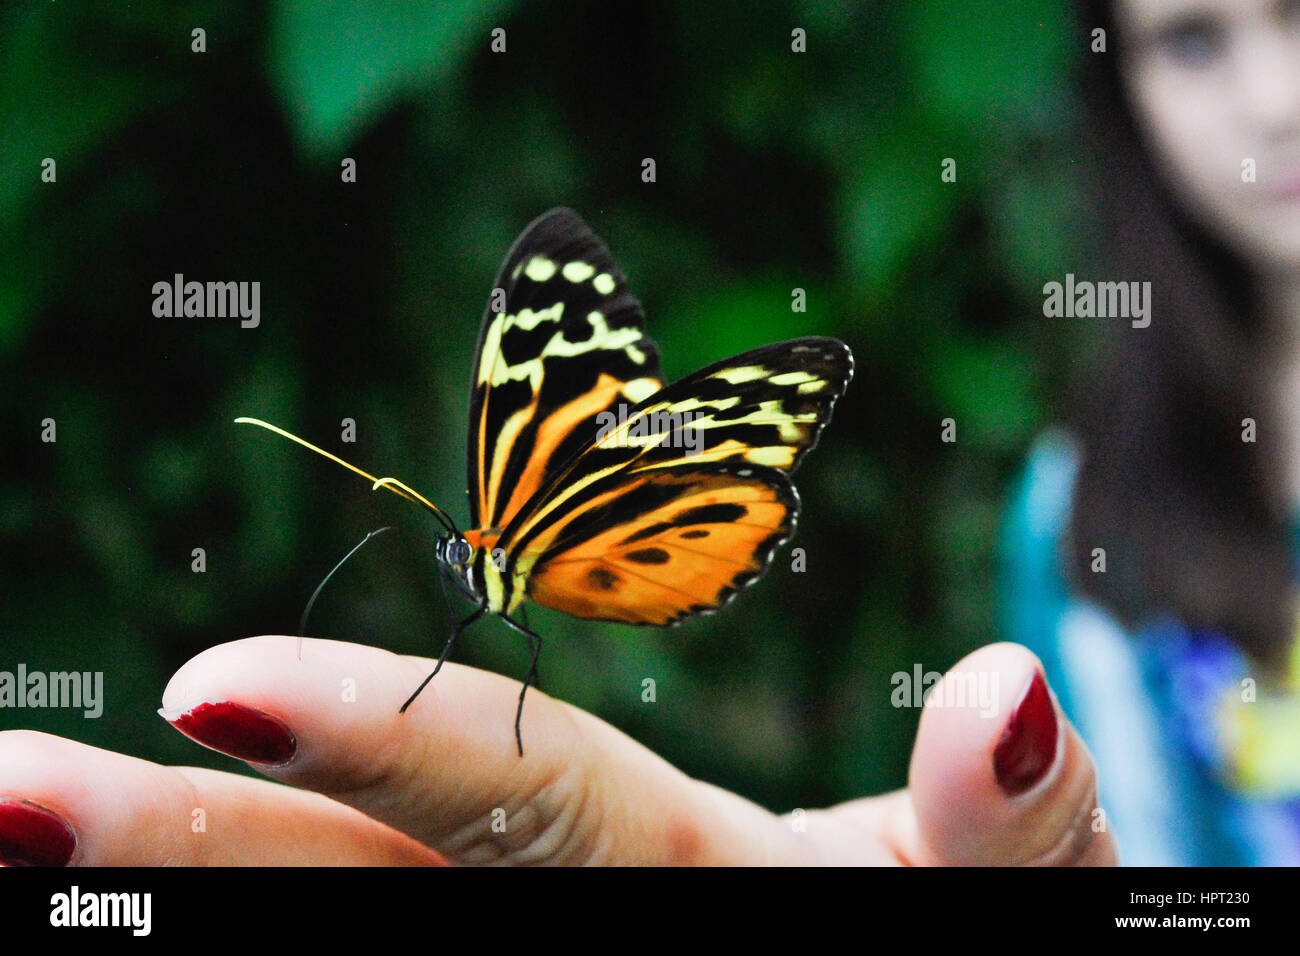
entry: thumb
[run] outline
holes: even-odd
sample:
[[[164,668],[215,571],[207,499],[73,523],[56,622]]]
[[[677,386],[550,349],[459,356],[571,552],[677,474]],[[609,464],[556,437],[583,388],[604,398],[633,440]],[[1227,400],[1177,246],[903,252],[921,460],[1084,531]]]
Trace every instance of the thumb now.
[[[1104,811],[1098,807],[1095,768],[1084,743],[1062,713],[1033,654],[1019,645],[1003,643],[981,648],[960,661],[930,693],[922,715],[909,772],[912,817],[897,838],[900,851],[914,863],[938,865],[1115,865],[1116,851]]]

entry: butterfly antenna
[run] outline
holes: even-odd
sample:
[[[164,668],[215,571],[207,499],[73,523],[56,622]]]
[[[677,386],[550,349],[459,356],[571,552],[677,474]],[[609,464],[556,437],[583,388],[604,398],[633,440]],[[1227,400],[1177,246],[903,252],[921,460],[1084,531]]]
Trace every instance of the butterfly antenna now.
[[[386,526],[370,532],[340,560],[319,584],[311,596],[301,616],[298,631],[298,657],[301,661],[302,644],[306,633],[306,622],[314,604],[328,582],[337,571],[362,547],[377,535],[393,530],[392,526]]]
[[[382,487],[392,492],[426,507],[450,533],[459,536],[456,526],[448,514],[405,484],[393,478],[378,478],[330,453],[278,427],[258,419],[246,417],[235,418],[235,423],[250,424],[261,427],[299,444],[337,463],[372,482],[372,490],[377,490]]]

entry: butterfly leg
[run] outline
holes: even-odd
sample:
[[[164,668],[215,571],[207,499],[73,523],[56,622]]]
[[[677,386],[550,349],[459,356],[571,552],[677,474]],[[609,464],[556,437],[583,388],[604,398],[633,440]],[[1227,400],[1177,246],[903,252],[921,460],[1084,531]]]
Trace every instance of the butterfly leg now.
[[[439,581],[448,613],[449,618],[454,620],[457,612],[453,604],[449,583],[451,580],[451,573],[444,564],[439,563],[438,567],[439,573]]]
[[[526,627],[503,615],[503,620],[513,629],[524,635],[528,639],[532,654],[531,666],[522,687],[517,710],[515,727],[517,744],[520,757],[523,756],[522,740],[520,727],[521,723],[523,702],[529,684],[537,685],[537,666],[542,644],[541,637]]]
[[[465,619],[454,624],[452,630],[451,635],[433,670],[399,709],[399,713],[404,713],[438,672],[449,655],[460,633],[480,617],[487,610],[487,602],[485,601]]]
[[[520,620],[519,621],[525,631],[529,630],[527,610],[526,604],[519,607],[518,612]],[[534,659],[532,674],[533,676],[532,685],[541,691],[540,680],[540,673],[537,667],[537,661]]]

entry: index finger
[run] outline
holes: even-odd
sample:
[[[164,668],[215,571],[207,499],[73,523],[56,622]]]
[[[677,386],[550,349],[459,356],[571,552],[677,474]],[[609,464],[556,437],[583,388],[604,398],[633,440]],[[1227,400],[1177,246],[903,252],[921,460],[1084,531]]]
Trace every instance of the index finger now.
[[[513,720],[520,686],[516,680],[448,663],[403,715],[397,709],[431,671],[434,662],[342,642],[306,640],[299,660],[296,638],[261,636],[212,648],[181,667],[164,692],[165,717],[203,744],[213,740],[212,724],[259,726],[258,712],[290,729],[296,744],[287,761],[265,762],[236,753],[276,780],[321,792],[353,806],[461,862],[683,862],[750,862],[777,852],[768,845],[784,833],[774,815],[746,801],[702,785],[594,716],[530,689],[523,708],[524,757],[517,756]],[[201,731],[183,718],[197,712],[204,718]],[[221,702],[215,715],[203,702]]]

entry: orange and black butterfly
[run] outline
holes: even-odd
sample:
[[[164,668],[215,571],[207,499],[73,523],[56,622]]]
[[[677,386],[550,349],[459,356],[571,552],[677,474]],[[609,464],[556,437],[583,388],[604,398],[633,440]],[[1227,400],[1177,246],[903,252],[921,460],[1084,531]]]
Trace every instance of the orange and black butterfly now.
[[[456,625],[436,667],[401,709],[406,709],[442,666],[462,630],[490,611],[529,640],[533,660],[520,695],[514,728],[522,757],[521,710],[528,685],[536,680],[541,638],[516,618],[525,599],[583,618],[652,625],[669,625],[691,615],[715,611],[763,574],[778,547],[793,534],[800,501],[789,476],[812,447],[853,374],[852,353],[836,339],[810,337],[764,346],[711,365],[668,385],[662,379],[657,348],[644,331],[644,314],[604,244],[572,210],[557,208],[531,223],[507,254],[483,320],[471,376],[468,471],[469,529],[462,534],[449,516],[399,480],[375,477],[286,432],[256,419],[238,418],[290,438],[434,512],[446,531],[435,543],[440,567],[478,607]]]

